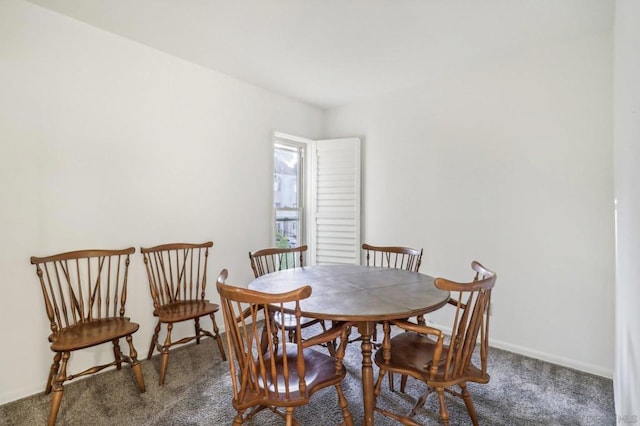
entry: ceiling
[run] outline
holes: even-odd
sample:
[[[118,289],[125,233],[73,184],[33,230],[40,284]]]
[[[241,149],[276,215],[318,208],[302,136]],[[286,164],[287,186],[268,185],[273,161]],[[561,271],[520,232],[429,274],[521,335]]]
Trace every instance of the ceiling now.
[[[563,42],[612,29],[615,0],[248,0],[28,0],[31,2],[186,60],[322,108],[329,108],[358,101],[434,79],[485,61],[511,55],[530,48]]]

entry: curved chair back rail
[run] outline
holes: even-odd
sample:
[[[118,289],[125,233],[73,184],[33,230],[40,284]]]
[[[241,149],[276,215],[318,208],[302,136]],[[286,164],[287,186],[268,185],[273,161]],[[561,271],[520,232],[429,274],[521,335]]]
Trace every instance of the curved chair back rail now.
[[[364,243],[362,247],[366,254],[366,264],[369,266],[375,266],[409,270],[410,271],[419,272],[422,260],[423,249],[415,249],[407,247],[395,246],[374,246]]]

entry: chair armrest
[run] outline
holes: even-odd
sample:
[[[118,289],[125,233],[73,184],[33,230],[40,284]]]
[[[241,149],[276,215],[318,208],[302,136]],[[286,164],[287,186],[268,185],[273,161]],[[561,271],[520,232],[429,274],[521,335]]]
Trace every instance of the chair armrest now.
[[[458,301],[459,300],[453,299],[455,298],[451,298],[446,302],[449,304],[457,307],[459,302],[461,308],[465,309],[466,308],[466,304]]]
[[[417,324],[404,320],[390,320],[389,322],[407,331],[411,331],[416,332],[420,334],[426,334],[435,336],[443,338],[444,334],[441,330],[421,324]]]
[[[350,322],[339,322],[335,324],[329,329],[321,333],[310,338],[306,339],[302,342],[302,347],[305,348],[335,340],[341,335],[344,329],[354,325]]]

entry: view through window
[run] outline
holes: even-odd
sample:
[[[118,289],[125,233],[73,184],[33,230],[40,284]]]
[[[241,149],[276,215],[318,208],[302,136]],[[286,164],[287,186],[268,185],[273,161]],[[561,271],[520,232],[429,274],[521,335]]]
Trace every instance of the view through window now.
[[[274,206],[275,228],[275,247],[288,248],[304,244],[303,202],[304,190],[303,164],[304,144],[298,142],[285,140],[277,137],[274,146]]]

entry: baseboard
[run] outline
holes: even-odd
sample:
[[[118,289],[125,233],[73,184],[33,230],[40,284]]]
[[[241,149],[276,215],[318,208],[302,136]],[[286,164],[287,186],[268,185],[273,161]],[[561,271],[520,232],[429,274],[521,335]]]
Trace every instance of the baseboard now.
[[[0,405],[8,403],[40,393],[44,393],[44,381],[41,385],[35,386],[30,386],[22,388],[18,390],[13,390],[0,394]]]
[[[576,360],[537,350],[523,346],[510,343],[490,338],[489,343],[490,346],[536,359],[570,368],[591,374],[611,379],[613,378],[613,370],[604,368],[593,364],[581,362]],[[433,323],[428,324],[449,334],[452,328]]]
[[[44,379],[42,382],[36,385],[26,386],[18,390],[13,390],[0,394],[0,405],[16,401],[20,399],[30,397],[40,393],[44,394],[45,383]],[[88,379],[95,375],[88,375],[74,378],[72,381],[65,382],[65,384],[78,382]],[[101,374],[116,368],[114,365],[105,369],[95,374]]]

